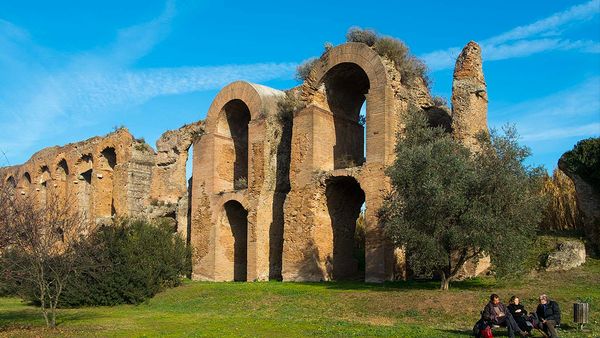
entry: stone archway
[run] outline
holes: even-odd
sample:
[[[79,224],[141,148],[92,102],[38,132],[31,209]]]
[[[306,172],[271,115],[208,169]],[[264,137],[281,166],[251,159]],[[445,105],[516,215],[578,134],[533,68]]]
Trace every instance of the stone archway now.
[[[233,265],[233,274],[232,276],[234,281],[246,281],[248,269],[247,249],[248,245],[248,213],[241,203],[232,199],[224,204],[225,221],[229,228],[230,232],[226,233],[222,242],[225,248],[226,257]]]
[[[361,212],[361,208],[365,201],[365,194],[360,185],[353,177],[347,176],[333,177],[328,180],[326,184],[326,189],[327,207],[331,222],[331,227],[333,242],[332,253],[328,260],[328,273],[333,280],[364,280],[365,274],[364,265],[359,263],[365,261],[365,253],[359,249],[364,247],[364,237],[357,236],[357,220]]]
[[[223,190],[238,190],[247,188],[248,178],[248,125],[251,119],[250,111],[247,105],[240,99],[235,99],[226,103],[220,112],[217,124],[217,131],[216,135],[219,139],[219,145],[216,149],[215,158],[217,165],[217,174],[222,182],[226,182],[227,187]]]
[[[323,82],[327,104],[332,115],[334,132],[330,135],[335,138],[333,142],[332,160],[334,169],[339,169],[360,166],[366,161],[364,132],[365,128],[360,118],[361,108],[365,102],[370,86],[369,79],[365,71],[357,63],[344,62],[334,66],[324,75]]]
[[[117,164],[117,155],[114,147],[106,147],[100,152],[100,156],[97,157],[98,161],[98,169],[96,193],[97,194],[96,207],[96,217],[109,218],[115,216],[116,213],[114,199],[114,171]]]

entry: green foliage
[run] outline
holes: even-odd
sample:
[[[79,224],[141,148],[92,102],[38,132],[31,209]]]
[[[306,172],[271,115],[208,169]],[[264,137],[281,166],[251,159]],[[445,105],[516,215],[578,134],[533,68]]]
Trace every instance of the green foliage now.
[[[65,289],[62,306],[101,305],[112,305],[124,303],[137,304],[153,296],[162,289],[179,285],[183,275],[187,274],[190,269],[190,253],[183,240],[179,236],[172,233],[172,227],[161,223],[157,224],[140,220],[133,221],[125,220],[114,226],[102,227],[90,236],[89,240],[76,249],[94,254],[85,256],[94,261],[80,265],[89,267],[82,270],[74,277]]]
[[[393,61],[396,68],[401,74],[401,82],[406,85],[410,85],[416,79],[422,79],[425,85],[429,86],[431,81],[427,75],[427,67],[421,60],[410,54],[408,47],[401,40],[390,37],[380,37],[373,47],[378,54],[385,57]]]
[[[311,58],[305,61],[296,68],[296,79],[301,82],[305,81],[309,76],[312,69],[320,62],[320,58]]]
[[[497,273],[501,275],[519,271],[527,255],[527,245],[531,242],[540,219],[543,202],[540,192],[542,169],[525,167],[522,162],[529,156],[529,149],[519,146],[514,128],[506,128],[503,136],[493,131],[490,136],[482,135],[479,142],[480,151],[473,153],[441,128],[428,127],[426,118],[422,112],[413,110],[408,116],[405,134],[399,138],[396,148],[396,161],[386,170],[394,189],[393,193],[386,199],[381,214],[387,233],[396,245],[406,247],[409,266],[419,274],[439,273],[444,280],[451,281],[467,259],[476,258],[485,253],[490,254]]]
[[[576,174],[593,186],[596,191],[600,193],[600,137],[590,138],[579,141],[573,149],[563,154],[559,162],[561,169],[572,174]]]
[[[372,30],[368,29],[363,29],[359,27],[351,27],[348,31],[346,35],[346,40],[349,42],[354,42],[363,43],[371,47],[377,42],[378,37],[376,32]]]
[[[277,102],[278,112],[278,117],[281,123],[291,123],[293,119],[293,113],[303,108],[304,108],[302,102],[298,98],[292,91],[288,91],[285,96],[281,97]]]

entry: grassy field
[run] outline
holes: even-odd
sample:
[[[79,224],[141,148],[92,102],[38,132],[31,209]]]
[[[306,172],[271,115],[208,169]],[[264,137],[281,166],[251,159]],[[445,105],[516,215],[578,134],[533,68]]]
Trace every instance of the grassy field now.
[[[537,295],[546,292],[561,305],[563,313],[563,327],[560,337],[600,337],[600,260],[590,259],[584,266],[568,272],[554,273],[538,273],[526,276],[517,282],[497,282],[491,278],[480,278],[454,284],[448,292],[439,291],[437,282],[405,282],[374,285],[359,283],[220,283],[186,282],[183,286],[165,291],[143,304],[61,310],[59,314],[59,328],[53,331],[45,329],[42,318],[37,309],[27,305],[15,298],[0,298],[0,336],[266,336],[362,336],[437,337],[467,337],[490,293],[497,292],[504,301],[514,294],[519,295],[528,310],[534,307]],[[572,320],[572,303],[582,296],[591,299],[591,321],[586,332],[578,332]],[[504,329],[497,332],[495,336],[507,336]]]

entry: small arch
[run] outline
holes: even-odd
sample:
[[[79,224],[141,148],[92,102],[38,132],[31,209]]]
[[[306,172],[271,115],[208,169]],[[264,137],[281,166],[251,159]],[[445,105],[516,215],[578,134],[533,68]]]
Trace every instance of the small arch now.
[[[17,183],[15,179],[15,178],[11,175],[6,178],[5,182],[8,184],[9,188],[11,188],[13,189],[17,187]]]
[[[48,182],[51,178],[50,170],[48,166],[44,165],[40,167],[39,176],[39,201],[41,205],[46,206],[48,202]]]
[[[231,238],[233,242],[229,244],[233,246],[232,253],[234,257],[229,257],[233,263],[233,277],[234,281],[247,281],[247,248],[248,226],[247,211],[240,202],[234,200],[230,200],[223,205],[225,214],[231,233]]]
[[[30,172],[24,172],[22,176],[20,182],[21,188],[25,191],[29,190],[32,181],[31,176],[29,173]]]
[[[114,171],[117,164],[117,155],[114,147],[106,147],[100,152],[100,156],[98,156],[98,170],[99,172],[96,191],[98,196],[96,207],[98,217],[110,217],[115,216],[114,193]]]
[[[69,173],[69,167],[67,163],[66,159],[61,159],[58,163],[56,167],[55,174],[57,180],[63,182],[67,181],[67,180]]]
[[[77,185],[76,194],[80,212],[84,218],[89,221],[91,216],[92,192],[93,158],[91,154],[84,154],[76,163],[77,180],[75,182]]]

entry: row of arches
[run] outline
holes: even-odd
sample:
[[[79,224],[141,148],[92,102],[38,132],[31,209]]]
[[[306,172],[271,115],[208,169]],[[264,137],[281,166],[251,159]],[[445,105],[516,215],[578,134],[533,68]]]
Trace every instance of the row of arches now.
[[[115,147],[107,146],[96,156],[97,163],[94,167],[94,156],[90,153],[83,154],[70,165],[66,157],[59,157],[53,166],[46,164],[39,165],[38,169],[24,171],[19,175],[11,174],[4,180],[22,195],[27,195],[35,199],[41,206],[45,206],[52,198],[72,199],[78,206],[79,210],[85,219],[90,220],[92,215],[96,217],[111,217],[115,216],[114,197],[114,172],[117,165],[117,153]],[[97,207],[93,210],[93,201],[97,201]],[[95,176],[96,185],[93,186]],[[33,179],[30,172],[34,173]]]

